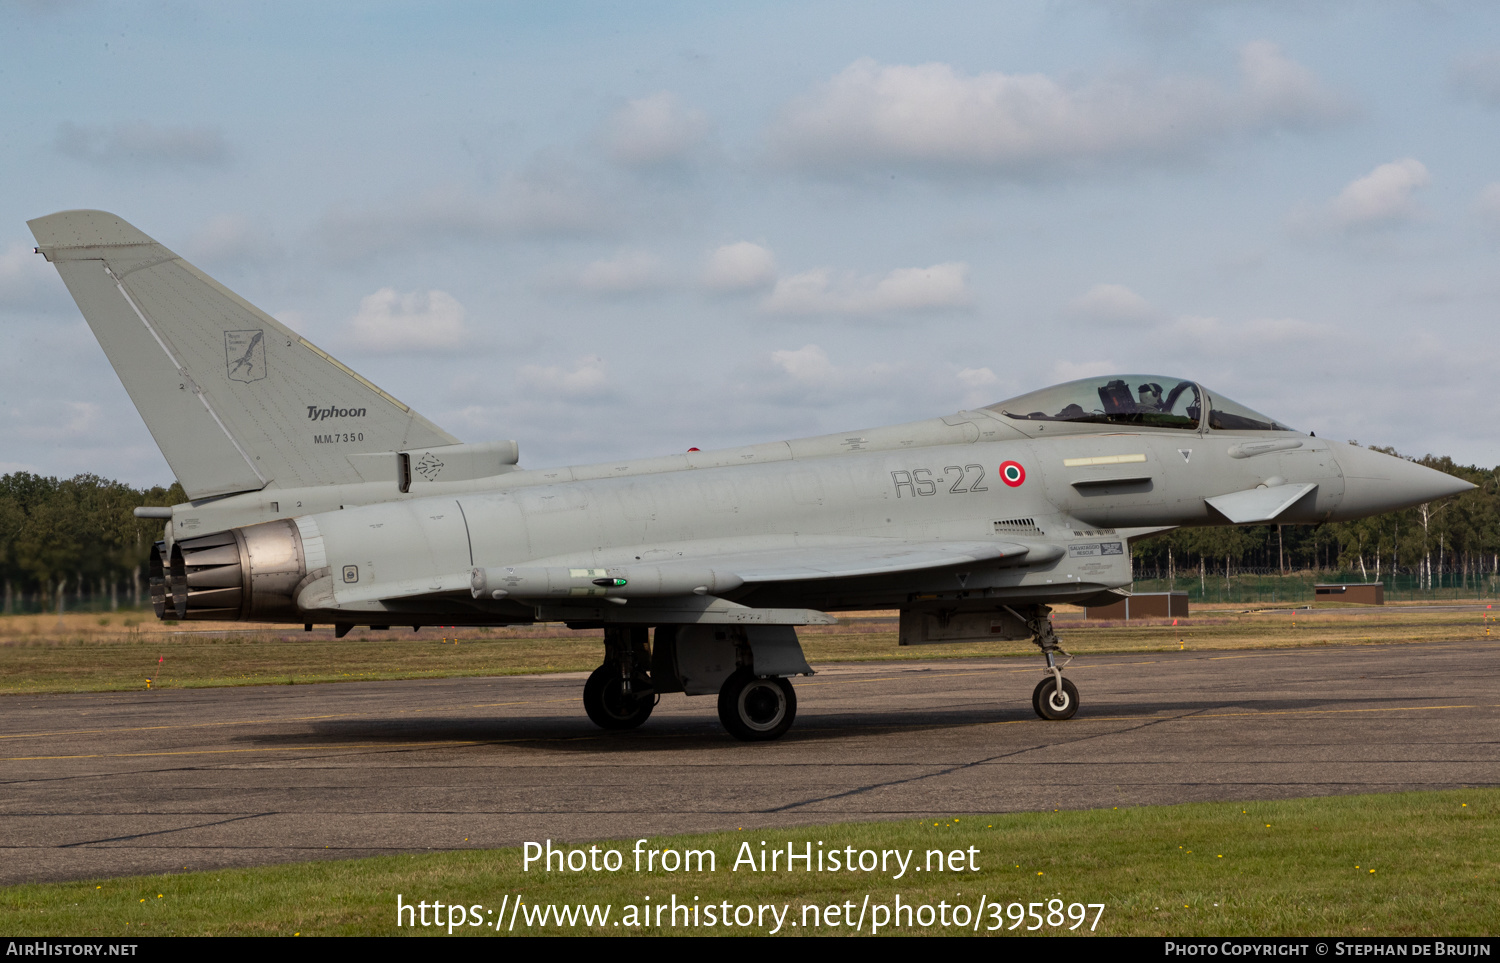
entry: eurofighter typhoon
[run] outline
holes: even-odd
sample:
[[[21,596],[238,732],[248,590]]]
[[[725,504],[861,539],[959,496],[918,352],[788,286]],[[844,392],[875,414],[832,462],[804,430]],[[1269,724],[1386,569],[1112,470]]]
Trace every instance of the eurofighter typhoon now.
[[[152,561],[151,593],[159,618],[334,625],[340,638],[354,626],[512,625],[551,621],[604,632],[604,657],[583,688],[586,714],[606,730],[639,727],[663,694],[716,695],[722,725],[739,740],[771,740],[789,730],[797,705],[790,677],[810,674],[795,627],[833,623],[837,611],[898,608],[900,644],[1016,639],[1034,641],[1046,663],[1032,703],[1042,719],[1069,719],[1080,705],[1048,613],[1053,603],[1104,604],[1129,592],[1132,539],[1181,526],[1340,521],[1420,504],[1473,486],[1399,458],[1301,433],[1188,379],[1132,374],[1086,379],[930,420],[717,451],[696,451],[609,464],[523,470],[515,441],[463,443],[117,216],[97,211],[66,211],[29,221],[41,252],[57,269],[190,500],[137,514],[167,520]]]

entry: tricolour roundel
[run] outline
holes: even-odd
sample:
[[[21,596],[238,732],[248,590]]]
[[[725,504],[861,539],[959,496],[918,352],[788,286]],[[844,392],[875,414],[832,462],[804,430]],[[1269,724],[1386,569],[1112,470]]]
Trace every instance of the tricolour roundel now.
[[[1005,461],[998,467],[1002,481],[1009,487],[1018,487],[1025,482],[1025,471],[1022,465],[1015,461]]]

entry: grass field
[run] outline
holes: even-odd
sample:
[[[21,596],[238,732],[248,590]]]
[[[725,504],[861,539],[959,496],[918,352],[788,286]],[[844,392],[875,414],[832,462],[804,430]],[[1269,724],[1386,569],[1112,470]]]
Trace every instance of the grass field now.
[[[774,929],[773,913],[745,926],[707,926],[706,905],[776,906],[783,918],[780,934],[869,932],[899,897],[906,906],[931,907],[931,926],[917,909],[909,925],[886,925],[886,935],[974,933],[977,913],[978,932],[1123,935],[1485,936],[1500,929],[1500,789],[945,818],[653,838],[642,850],[713,850],[715,872],[635,872],[632,839],[598,845],[621,852],[619,871],[523,872],[521,849],[481,850],[5,888],[0,891],[0,931],[30,936],[287,935],[447,935],[446,927],[397,925],[396,900],[466,906],[454,935],[507,933],[517,899],[516,934],[764,934]],[[744,843],[757,858],[763,841],[767,849],[911,851],[911,869],[897,880],[894,858],[886,872],[731,869]],[[550,904],[611,907],[604,925],[536,923],[534,915]],[[642,908],[676,901],[700,907],[698,926],[644,920]],[[931,851],[963,854],[944,871],[917,871]]]
[[[161,623],[147,612],[107,615],[37,615],[0,617],[0,693],[95,691],[156,687],[184,687],[590,671],[602,657],[601,632],[570,632],[560,625],[499,629],[356,630],[339,641],[326,626],[314,632],[232,623]],[[1320,609],[1203,607],[1176,626],[1166,622],[1088,622],[1062,607],[1057,626],[1066,649],[1081,654],[1295,646],[1404,643],[1484,637],[1500,628],[1483,606],[1399,606]],[[1036,647],[1021,641],[898,647],[893,612],[844,617],[839,625],[798,630],[810,662],[928,659],[993,656],[1036,656]]]
[[[774,928],[774,905],[784,917],[780,933],[850,933],[849,916],[865,911],[859,932],[868,932],[885,907],[887,934],[980,932],[1142,935],[1486,935],[1500,931],[1500,789],[952,818],[936,813],[923,820],[652,839],[646,850],[710,849],[717,857],[716,873],[636,873],[629,868],[634,841],[599,845],[623,851],[621,872],[524,873],[519,850],[466,851],[0,889],[0,930],[31,936],[437,934],[447,928],[396,925],[396,900],[469,906],[454,934],[492,934],[509,912],[517,933],[767,933]],[[58,692],[160,687],[263,684],[588,670],[600,661],[599,632],[567,633],[554,626],[498,630],[365,631],[336,640],[328,630],[307,633],[251,626],[159,623],[148,614],[0,617],[0,692]],[[1500,635],[1489,609],[1470,605],[1318,609],[1202,607],[1181,624],[1088,622],[1063,609],[1057,617],[1065,647],[1079,653],[1416,643]],[[919,865],[929,850],[971,853],[980,871],[886,873],[730,871],[741,843],[756,853],[766,844],[913,852]],[[800,631],[810,662],[1036,655],[1030,644],[1009,642],[898,648],[890,614],[874,613]],[[602,925],[526,922],[545,906],[609,906],[612,916]],[[700,907],[699,928],[643,920],[643,909],[673,898]],[[757,907],[755,925],[709,928],[703,906]],[[897,897],[938,917],[893,926],[888,915]]]

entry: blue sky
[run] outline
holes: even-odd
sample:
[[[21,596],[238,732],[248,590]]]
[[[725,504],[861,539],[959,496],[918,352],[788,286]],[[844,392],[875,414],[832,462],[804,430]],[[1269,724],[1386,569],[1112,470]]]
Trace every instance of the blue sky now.
[[[116,212],[467,441],[515,438],[529,467],[738,444],[924,418],[1111,369],[1192,378],[1305,431],[1489,466],[1500,463],[1500,424],[1494,416],[1500,227],[1500,9],[1476,3],[1105,2],[978,4],[298,4],[9,3],[0,26],[0,469],[166,483],[171,475],[54,272],[32,251],[26,218],[85,206]]]

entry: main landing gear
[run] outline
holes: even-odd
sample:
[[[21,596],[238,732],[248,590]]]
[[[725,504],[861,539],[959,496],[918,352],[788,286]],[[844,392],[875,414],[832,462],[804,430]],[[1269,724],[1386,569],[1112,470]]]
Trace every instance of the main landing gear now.
[[[646,721],[655,707],[656,697],[651,694],[641,694],[635,691],[627,692],[618,666],[605,663],[593,671],[585,685],[583,699],[586,712],[595,724],[607,730],[625,730],[637,728]]]
[[[658,626],[653,644],[646,626],[609,626],[605,628],[605,662],[591,673],[584,688],[584,705],[589,718],[602,729],[618,731],[637,728],[648,719],[662,693],[682,692],[689,696],[718,694],[718,716],[726,731],[740,741],[761,742],[778,739],[790,729],[796,717],[797,699],[787,674],[811,674],[794,633],[789,627],[760,627],[747,631],[698,627]]]
[[[646,671],[649,666],[649,651],[646,644],[646,629],[636,629],[607,629],[605,634],[606,650],[605,662],[593,671],[585,685],[583,699],[586,713],[595,724],[607,730],[625,730],[637,728],[649,718],[658,699]]]
[[[1040,718],[1051,721],[1071,719],[1075,714],[1079,704],[1078,690],[1072,681],[1063,678],[1061,670],[1072,661],[1072,656],[1062,649],[1049,616],[1050,608],[1046,606],[1036,606],[1031,608],[1031,617],[1024,620],[1033,634],[1033,640],[1041,650],[1047,662],[1046,675],[1033,691],[1032,702],[1034,710]],[[1068,658],[1060,666],[1055,659],[1058,653]]]
[[[796,696],[791,683],[785,678],[757,678],[748,668],[740,668],[725,680],[718,696],[718,712],[721,722],[730,734],[743,741],[770,741],[778,738],[791,728],[796,712]]]

